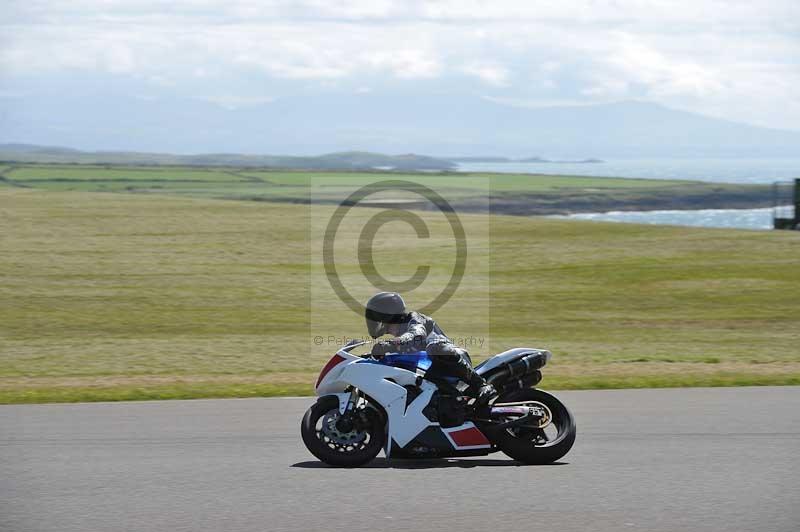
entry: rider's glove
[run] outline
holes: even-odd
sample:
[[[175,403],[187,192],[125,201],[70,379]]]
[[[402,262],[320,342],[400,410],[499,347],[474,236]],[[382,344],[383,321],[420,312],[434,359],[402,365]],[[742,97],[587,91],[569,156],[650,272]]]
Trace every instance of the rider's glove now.
[[[387,353],[391,352],[395,350],[395,346],[391,342],[387,341],[379,341],[374,344],[371,351],[371,356],[375,358],[381,358]]]

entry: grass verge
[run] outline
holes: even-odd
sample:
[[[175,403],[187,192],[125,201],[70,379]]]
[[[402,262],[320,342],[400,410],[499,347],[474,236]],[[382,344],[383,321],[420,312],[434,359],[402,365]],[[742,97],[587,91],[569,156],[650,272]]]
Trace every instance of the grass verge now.
[[[242,382],[218,382],[213,380],[186,382],[179,379],[167,384],[72,385],[68,386],[31,384],[4,388],[0,387],[0,404],[20,404],[129,401],[156,400],[301,396],[314,396],[312,384],[316,376],[310,373],[305,381],[264,383]],[[579,376],[546,376],[539,387],[549,390],[572,390],[595,389],[707,387],[800,385],[800,372],[781,374],[755,374],[745,371],[721,371],[712,373],[689,373],[678,376],[659,374],[630,375],[594,374]]]

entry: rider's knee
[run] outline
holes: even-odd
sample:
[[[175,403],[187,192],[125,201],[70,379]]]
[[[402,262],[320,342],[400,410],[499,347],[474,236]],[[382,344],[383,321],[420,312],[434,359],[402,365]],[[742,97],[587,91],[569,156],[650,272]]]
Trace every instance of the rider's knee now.
[[[427,350],[428,354],[445,359],[457,360],[461,358],[465,358],[469,361],[469,355],[467,351],[448,342],[435,342],[427,346]]]

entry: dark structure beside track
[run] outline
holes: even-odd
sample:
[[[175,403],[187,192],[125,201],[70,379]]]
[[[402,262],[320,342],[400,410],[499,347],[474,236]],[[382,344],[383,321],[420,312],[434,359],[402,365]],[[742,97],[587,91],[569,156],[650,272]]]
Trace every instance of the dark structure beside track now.
[[[794,182],[776,182],[773,186],[773,227],[777,229],[800,230],[800,179],[795,179]]]

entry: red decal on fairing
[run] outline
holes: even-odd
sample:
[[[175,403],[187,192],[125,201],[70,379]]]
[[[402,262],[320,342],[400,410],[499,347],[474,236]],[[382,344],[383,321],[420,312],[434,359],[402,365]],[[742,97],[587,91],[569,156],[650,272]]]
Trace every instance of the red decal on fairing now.
[[[320,383],[324,378],[333,368],[346,359],[340,355],[336,354],[331,358],[322,370],[319,376],[315,387],[319,387]]]
[[[449,435],[458,447],[490,445],[490,443],[481,431],[475,427],[468,428],[452,432],[449,432]]]

